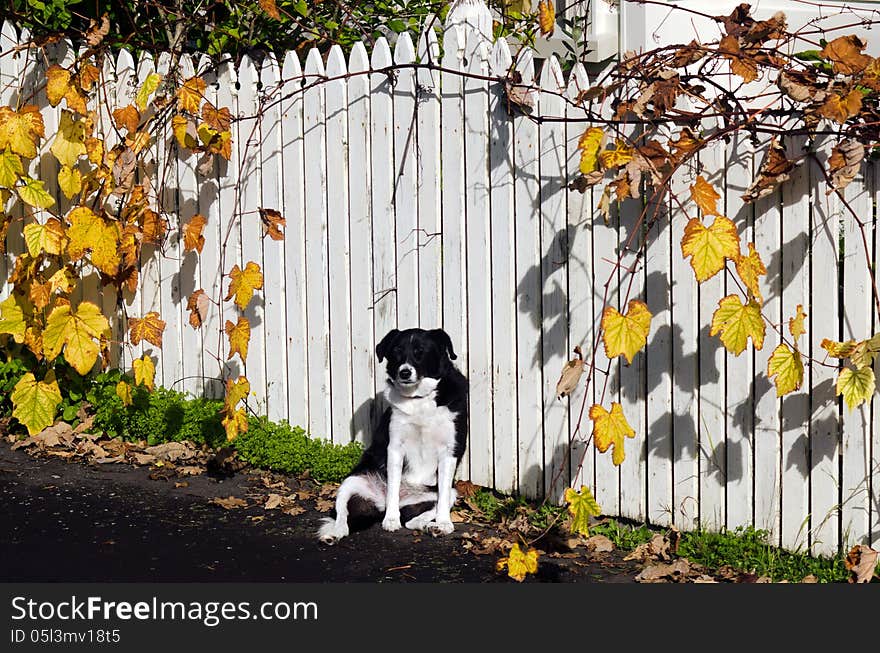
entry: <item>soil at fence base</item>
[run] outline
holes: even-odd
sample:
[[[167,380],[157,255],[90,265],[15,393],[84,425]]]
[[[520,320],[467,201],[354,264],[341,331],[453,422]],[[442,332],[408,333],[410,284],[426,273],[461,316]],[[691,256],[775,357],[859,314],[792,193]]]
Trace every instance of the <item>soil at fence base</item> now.
[[[475,555],[462,548],[462,532],[489,529],[460,523],[453,535],[438,539],[405,531],[386,533],[377,526],[357,533],[330,548],[317,542],[313,534],[322,514],[312,508],[294,517],[256,505],[230,511],[209,502],[213,497],[246,497],[258,481],[257,476],[243,473],[222,480],[203,475],[186,478],[188,487],[175,487],[175,480],[151,480],[148,468],[120,464],[98,465],[36,457],[12,449],[5,440],[0,446],[0,492],[5,518],[0,534],[0,578],[8,582],[204,582],[219,581],[286,582],[514,582],[495,570],[496,555]],[[542,557],[538,575],[525,582],[631,582],[641,567],[612,554],[601,562]]]

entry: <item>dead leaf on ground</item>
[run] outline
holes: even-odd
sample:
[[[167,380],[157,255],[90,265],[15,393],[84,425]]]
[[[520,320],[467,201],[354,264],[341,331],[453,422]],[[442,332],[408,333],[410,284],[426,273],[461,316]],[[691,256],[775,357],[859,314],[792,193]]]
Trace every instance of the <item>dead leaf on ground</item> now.
[[[224,497],[226,498],[216,497],[209,502],[218,505],[228,510],[233,509],[246,507],[248,503],[244,500],[234,496]]]
[[[875,574],[879,552],[866,545],[856,545],[851,548],[844,561],[847,570],[851,572],[851,576],[848,582],[853,583],[870,583]]]
[[[305,512],[305,508],[299,505],[294,503],[294,504],[281,508],[281,512],[287,515],[291,516],[295,516],[301,514]]]
[[[178,482],[174,482],[174,488],[176,489],[181,488],[185,488],[189,486],[189,483],[186,481],[182,481]]]
[[[275,509],[282,505],[285,501],[285,497],[279,494],[272,493],[268,495],[268,496],[263,508],[267,510]]]
[[[154,455],[157,459],[165,461],[174,462],[178,460],[187,460],[196,456],[198,452],[192,444],[187,440],[182,442],[169,442],[145,448],[145,453]]]
[[[685,582],[688,576],[691,572],[691,564],[686,558],[681,558],[672,563],[660,563],[647,566],[635,577],[635,581],[644,583],[665,582]]]
[[[603,535],[594,535],[587,539],[586,542],[587,547],[592,551],[596,553],[600,553],[609,552],[614,550],[614,546],[611,540],[607,537]]]
[[[142,453],[138,452],[134,452],[131,454],[133,459],[136,464],[144,466],[149,465],[156,461],[156,456],[149,454]]]
[[[320,488],[318,494],[322,497],[335,497],[338,489],[340,485],[339,483],[324,483]]]
[[[464,498],[464,499],[472,497],[480,488],[480,486],[475,484],[468,480],[458,480],[454,485],[459,498]]]
[[[640,545],[630,554],[624,558],[625,561],[634,560],[641,562],[655,559],[668,560],[675,554],[680,538],[680,533],[675,529],[666,534],[657,534],[648,542]]]
[[[334,500],[330,500],[322,498],[318,498],[316,501],[316,509],[320,512],[327,512],[334,508],[335,504]]]
[[[33,436],[33,441],[42,449],[59,446],[69,446],[74,439],[73,429],[70,424],[63,422],[58,422]]]

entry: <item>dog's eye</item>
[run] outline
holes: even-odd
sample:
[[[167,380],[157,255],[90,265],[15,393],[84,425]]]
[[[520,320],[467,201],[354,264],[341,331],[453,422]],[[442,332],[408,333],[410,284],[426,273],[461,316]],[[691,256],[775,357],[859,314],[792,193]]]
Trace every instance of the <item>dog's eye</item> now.
[[[421,348],[414,348],[413,351],[413,356],[416,358],[421,358],[423,351]]]

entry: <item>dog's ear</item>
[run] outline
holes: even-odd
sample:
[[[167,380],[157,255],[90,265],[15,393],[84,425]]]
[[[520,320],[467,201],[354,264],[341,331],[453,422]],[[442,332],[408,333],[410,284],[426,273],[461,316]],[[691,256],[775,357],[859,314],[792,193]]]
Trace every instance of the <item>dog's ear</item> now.
[[[387,356],[388,352],[394,343],[401,331],[393,329],[388,332],[376,347],[376,352],[379,362],[382,362]]]
[[[431,337],[432,337],[441,349],[441,351],[444,351],[448,353],[450,359],[455,360],[457,357],[454,351],[450,336],[442,329],[434,329],[429,332]]]

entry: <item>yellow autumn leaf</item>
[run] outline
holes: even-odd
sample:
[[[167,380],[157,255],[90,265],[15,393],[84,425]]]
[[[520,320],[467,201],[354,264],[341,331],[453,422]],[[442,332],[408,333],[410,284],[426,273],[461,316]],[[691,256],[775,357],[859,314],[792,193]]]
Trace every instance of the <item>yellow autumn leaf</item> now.
[[[152,359],[149,355],[145,354],[140,358],[133,360],[133,368],[136,385],[142,385],[151,391],[154,389],[155,375],[155,365]]]
[[[0,186],[10,188],[14,187],[17,181],[24,173],[24,169],[20,157],[7,149],[0,153]]]
[[[755,248],[754,243],[749,242],[748,245],[749,254],[745,257],[738,253],[734,261],[737,273],[744,284],[753,297],[757,299],[759,303],[763,303],[763,297],[759,285],[759,277],[767,274],[766,268],[758,253]]]
[[[70,224],[68,235],[69,240],[68,253],[72,261],[78,261],[90,248],[92,252],[91,261],[96,267],[107,275],[112,276],[116,274],[120,261],[120,252],[119,243],[121,235],[118,223],[106,220],[93,212],[89,207],[79,206],[71,210],[67,217]]]
[[[99,351],[97,340],[103,337],[108,340],[110,336],[109,322],[95,303],[84,301],[75,310],[68,304],[58,305],[53,309],[48,318],[43,333],[43,350],[48,360],[54,360],[64,348],[65,359],[82,375],[87,374],[93,367],[98,357]]]
[[[70,167],[74,166],[80,157],[87,154],[85,143],[86,124],[84,118],[76,119],[72,111],[62,110],[59,128],[50,150],[62,165]]]
[[[44,251],[53,255],[59,255],[64,251],[66,238],[63,226],[60,221],[54,218],[49,218],[45,224],[33,223],[26,225],[23,230],[25,242],[29,253],[32,257],[36,257],[40,252]]]
[[[121,400],[124,406],[129,406],[133,404],[131,385],[124,381],[119,381],[116,386],[116,394]]]
[[[843,396],[848,408],[852,409],[863,403],[870,401],[875,389],[875,376],[872,367],[865,367],[856,370],[846,367],[840,370],[836,386],[836,393]]]
[[[2,302],[0,302],[0,334],[10,334],[16,343],[22,344],[24,342],[27,325],[26,315],[31,314],[32,308],[24,297],[17,293],[12,293]]]
[[[794,317],[790,318],[788,324],[790,333],[796,342],[806,331],[804,324],[806,315],[803,310],[803,306],[799,303],[796,308],[796,312]]]
[[[637,300],[631,300],[628,305],[627,312],[624,316],[613,307],[606,307],[603,312],[601,323],[603,331],[602,337],[607,358],[612,359],[622,354],[630,364],[636,353],[644,347],[647,341],[652,315],[645,303]]]
[[[57,106],[65,96],[70,88],[71,72],[57,64],[54,64],[47,69],[45,73],[47,81],[46,88],[47,99],[52,107]]]
[[[194,250],[201,253],[203,247],[205,242],[205,238],[203,234],[204,228],[207,222],[206,218],[200,214],[195,214],[184,227],[183,231],[185,252]]]
[[[14,409],[12,415],[27,428],[30,435],[34,435],[53,424],[57,408],[61,401],[61,393],[55,377],[54,371],[49,371],[43,381],[37,381],[33,373],[28,372],[16,383],[10,396]]]
[[[226,384],[226,388],[225,405],[227,410],[233,409],[239,402],[247,397],[250,392],[250,385],[248,379],[244,376],[239,376],[238,379],[227,379]]]
[[[627,146],[623,140],[617,138],[614,148],[603,150],[599,155],[599,160],[604,168],[611,168],[618,167],[627,163],[633,159],[633,149]]]
[[[178,108],[197,115],[201,103],[204,98],[206,87],[206,81],[200,77],[192,77],[185,82],[177,91]]]
[[[748,337],[752,338],[755,349],[762,350],[766,326],[758,303],[751,299],[744,306],[738,295],[732,294],[719,300],[718,308],[713,315],[710,335],[720,334],[721,340],[727,350],[737,356],[746,348]]]
[[[592,437],[598,451],[604,453],[612,444],[614,448],[612,456],[612,461],[615,466],[619,466],[625,459],[624,441],[625,437],[634,438],[635,432],[628,423],[623,413],[621,404],[613,401],[610,413],[598,404],[592,405],[589,411],[589,417],[593,422]]]
[[[774,380],[778,398],[800,388],[803,381],[804,369],[800,351],[790,349],[784,342],[775,348],[768,361],[767,373],[768,377],[777,376]]]
[[[158,88],[163,76],[156,73],[151,73],[146,78],[136,94],[135,103],[141,112],[145,110],[150,97]]]
[[[115,126],[119,129],[125,128],[127,132],[132,133],[136,132],[140,123],[140,114],[137,108],[133,104],[129,104],[124,107],[119,108],[113,111],[113,118]]]
[[[694,271],[698,282],[702,282],[712,277],[724,268],[725,259],[735,260],[740,256],[739,237],[735,224],[728,218],[723,216],[717,216],[710,227],[706,228],[700,220],[696,218],[691,219],[686,226],[681,243],[682,255],[686,258],[691,256],[691,265]]]
[[[550,36],[554,32],[555,26],[555,7],[554,2],[547,0],[540,0],[538,7],[538,19],[540,31],[543,36]]]
[[[228,443],[235,440],[240,433],[247,432],[248,426],[247,413],[240,408],[232,411],[227,411],[222,421],[222,424],[225,430]]]
[[[172,130],[180,147],[187,149],[193,149],[199,146],[199,141],[197,137],[196,129],[194,123],[186,117],[181,115],[175,115],[172,119]]]
[[[251,261],[246,264],[244,271],[236,264],[229,273],[230,283],[228,293],[223,300],[228,300],[234,296],[234,302],[239,308],[244,309],[252,298],[254,290],[263,288],[263,276],[257,263]]]
[[[506,568],[509,577],[521,583],[528,574],[535,574],[537,571],[539,554],[537,550],[533,548],[528,548],[524,553],[520,548],[518,543],[515,543],[507,556],[498,560],[496,564],[496,570],[501,571]]]
[[[16,190],[20,198],[27,204],[36,208],[47,209],[55,204],[55,199],[45,190],[43,181],[24,176],[21,179],[22,185],[16,186]]]
[[[842,359],[850,356],[855,349],[857,344],[855,340],[850,340],[843,342],[838,342],[826,338],[821,341],[820,346],[826,350],[829,356]]]
[[[129,336],[132,345],[138,345],[143,339],[159,348],[162,348],[162,336],[167,322],[160,319],[159,313],[155,311],[150,311],[142,318],[131,318],[129,321]]]
[[[57,179],[59,187],[67,198],[70,199],[79,194],[82,189],[82,176],[78,168],[71,168],[66,166],[62,166],[58,173]]]
[[[598,161],[598,152],[602,145],[604,138],[604,132],[601,128],[595,127],[591,127],[586,130],[579,140],[578,147],[581,151],[579,166],[580,172],[586,175],[594,171]]]
[[[239,317],[235,324],[228,320],[225,322],[225,332],[228,337],[230,346],[227,360],[237,353],[242,361],[246,361],[250,336],[250,323],[245,317]]]
[[[690,186],[690,196],[704,215],[718,215],[717,206],[717,201],[721,197],[711,184],[708,183],[702,175],[699,175],[694,184]]]
[[[198,136],[204,145],[210,152],[219,154],[228,160],[231,154],[231,131],[220,131],[215,129],[206,123],[201,123],[197,129]]]
[[[587,486],[582,485],[579,492],[571,488],[566,489],[564,498],[568,506],[568,511],[572,518],[571,520],[570,531],[578,533],[585,536],[589,536],[589,518],[592,516],[598,517],[601,513],[601,509]]]
[[[17,112],[9,107],[0,106],[0,150],[9,149],[12,153],[17,154],[29,159],[36,157],[38,140],[46,134],[42,117],[38,106],[26,105]]]

